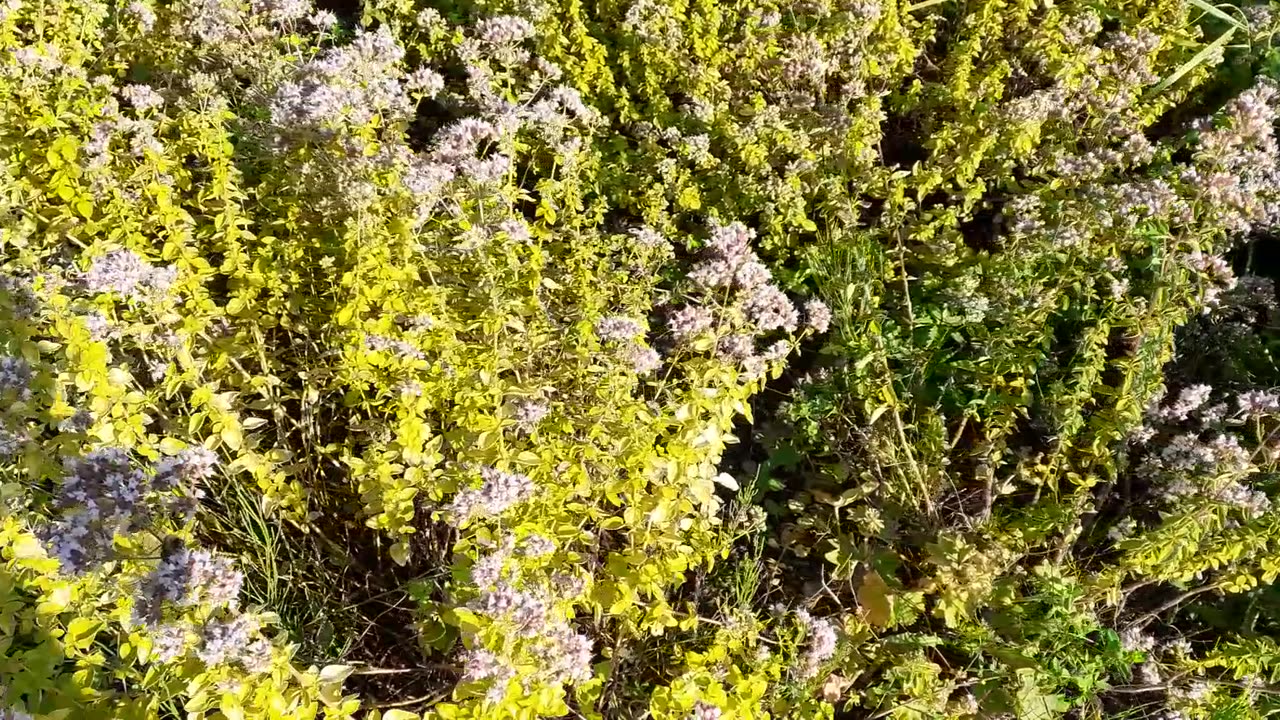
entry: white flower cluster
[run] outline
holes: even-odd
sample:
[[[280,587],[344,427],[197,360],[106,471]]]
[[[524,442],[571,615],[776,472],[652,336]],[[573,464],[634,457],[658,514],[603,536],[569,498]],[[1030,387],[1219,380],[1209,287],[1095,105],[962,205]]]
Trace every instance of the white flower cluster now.
[[[97,257],[80,277],[80,281],[87,292],[95,294],[113,293],[127,300],[139,302],[147,302],[167,292],[177,276],[177,269],[173,266],[156,267],[149,264],[132,250],[120,249]]]
[[[523,432],[532,432],[549,412],[549,406],[545,401],[527,400],[516,403],[514,410],[513,417],[519,430]]]
[[[251,616],[240,614],[226,619],[212,620],[204,626],[201,645],[196,651],[197,657],[207,665],[214,666],[230,662],[236,663],[251,673],[262,673],[270,668],[272,656],[270,643],[259,634],[261,624]]]
[[[538,592],[519,590],[507,581],[500,581],[495,586],[481,591],[480,595],[467,606],[472,610],[509,625],[516,636],[526,641],[523,647],[539,659],[537,675],[552,683],[581,683],[592,676],[591,661],[594,653],[589,639],[575,632],[561,614],[555,610],[551,599]],[[486,652],[469,658],[465,673],[478,679],[489,678],[496,683],[511,676],[503,669],[509,666],[491,653]],[[470,667],[472,661],[477,663],[475,668]]]
[[[307,140],[327,139],[344,129],[367,125],[375,116],[382,115],[389,120],[405,120],[412,114],[412,108],[402,83],[399,65],[405,54],[385,24],[376,32],[360,31],[350,44],[329,49],[318,58],[297,67],[292,78],[279,85],[270,107],[272,124],[280,134],[279,143],[284,147]]]
[[[1134,652],[1150,653],[1156,647],[1156,642],[1155,638],[1136,627],[1125,627],[1119,635],[1121,646],[1125,651]]]
[[[838,640],[835,627],[828,618],[814,618],[807,610],[797,610],[796,617],[805,631],[807,644],[797,663],[796,672],[803,680],[816,676],[822,665],[834,656]]]
[[[406,360],[425,360],[425,354],[410,342],[376,334],[367,334],[365,338],[365,347],[372,352],[386,352]]]
[[[596,333],[603,341],[616,345],[619,358],[629,365],[637,375],[643,376],[652,373],[661,366],[661,359],[657,352],[643,343],[641,339],[645,331],[640,322],[632,318],[620,316],[602,318],[595,326]]]
[[[453,524],[460,526],[480,515],[490,517],[499,515],[511,507],[528,499],[533,495],[535,488],[531,480],[525,475],[506,472],[490,467],[480,469],[482,487],[462,489],[456,496],[448,508],[448,513]]]
[[[1175,402],[1159,410],[1157,417],[1165,422],[1179,422],[1187,420],[1192,413],[1204,406],[1209,399],[1212,392],[1212,387],[1205,384],[1194,384],[1182,389]]]
[[[1277,118],[1276,105],[1280,95],[1274,82],[1265,78],[1257,85],[1234,98],[1225,108],[1225,123],[1220,127],[1211,127],[1207,121],[1201,124],[1195,166],[1182,175],[1182,180],[1192,188],[1206,213],[1212,213],[1221,224],[1234,231],[1244,233],[1253,228],[1266,229],[1280,224],[1280,154],[1274,134],[1274,126]]]

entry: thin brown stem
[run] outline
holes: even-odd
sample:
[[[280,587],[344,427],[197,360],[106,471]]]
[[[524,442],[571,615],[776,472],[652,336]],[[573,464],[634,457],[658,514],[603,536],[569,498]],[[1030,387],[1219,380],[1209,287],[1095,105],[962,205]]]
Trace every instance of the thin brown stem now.
[[[1151,611],[1141,616],[1129,624],[1128,627],[1140,629],[1162,613],[1178,606],[1189,599],[1204,593],[1216,590],[1221,587],[1221,583],[1211,583],[1211,584],[1185,592]]]

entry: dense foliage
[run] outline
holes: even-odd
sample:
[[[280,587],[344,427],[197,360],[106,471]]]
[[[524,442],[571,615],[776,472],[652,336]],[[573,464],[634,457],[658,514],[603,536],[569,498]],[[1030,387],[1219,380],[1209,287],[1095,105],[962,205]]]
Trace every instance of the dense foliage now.
[[[0,0],[0,718],[654,718],[1259,718],[1280,712],[1280,379],[1274,235],[1280,225],[1280,57],[1272,8],[1203,1],[599,0],[367,0],[361,7],[296,0]]]

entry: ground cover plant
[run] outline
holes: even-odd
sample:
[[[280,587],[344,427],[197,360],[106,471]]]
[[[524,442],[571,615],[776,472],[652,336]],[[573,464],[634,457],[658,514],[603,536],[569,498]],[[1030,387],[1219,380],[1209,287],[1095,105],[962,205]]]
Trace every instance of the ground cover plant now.
[[[1280,426],[1275,233],[1280,221],[1279,64],[1271,6],[1176,0],[875,2],[462,0],[81,2],[5,0],[0,22],[0,718],[654,718],[1255,718],[1280,710]]]

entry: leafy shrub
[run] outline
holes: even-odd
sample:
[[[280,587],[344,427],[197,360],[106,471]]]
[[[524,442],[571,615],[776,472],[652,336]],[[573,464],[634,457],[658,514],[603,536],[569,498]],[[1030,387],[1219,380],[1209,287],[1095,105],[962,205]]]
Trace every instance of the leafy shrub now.
[[[837,705],[897,718],[1121,713],[1146,694],[1188,717],[1267,711],[1253,678],[1276,675],[1274,639],[1230,613],[1179,612],[1213,592],[1259,598],[1275,579],[1272,428],[1266,294],[1237,287],[1225,254],[1240,236],[1276,226],[1275,88],[1257,81],[1205,121],[1184,127],[1172,120],[1211,108],[1219,59],[1265,68],[1275,27],[1264,11],[1169,2],[939,5],[712,3],[365,4],[358,23],[302,2],[37,3],[14,0],[0,8],[0,198],[5,600],[0,610],[0,702],[9,715],[45,717],[418,717],[833,717]],[[1178,349],[1177,328],[1205,310],[1180,341],[1229,332],[1249,340],[1208,363]],[[396,668],[368,632],[404,621],[415,637]],[[319,618],[350,618],[345,658],[311,635]],[[316,604],[272,585],[317,587]],[[265,527],[303,551],[281,556]],[[242,601],[289,596],[288,608]]]

